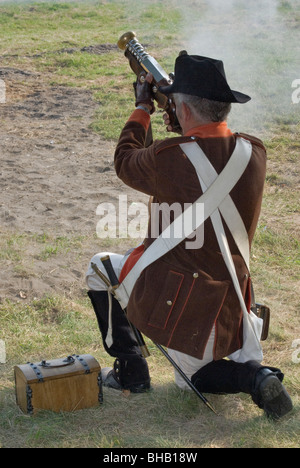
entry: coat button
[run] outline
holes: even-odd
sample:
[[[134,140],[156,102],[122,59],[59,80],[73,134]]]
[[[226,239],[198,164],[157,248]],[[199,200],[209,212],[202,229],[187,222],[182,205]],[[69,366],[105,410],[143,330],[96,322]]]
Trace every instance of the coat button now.
[[[172,304],[173,304],[171,300],[168,300],[167,303],[167,305],[172,306]]]
[[[198,278],[199,274],[198,276],[198,273],[194,273],[193,276],[193,278]]]

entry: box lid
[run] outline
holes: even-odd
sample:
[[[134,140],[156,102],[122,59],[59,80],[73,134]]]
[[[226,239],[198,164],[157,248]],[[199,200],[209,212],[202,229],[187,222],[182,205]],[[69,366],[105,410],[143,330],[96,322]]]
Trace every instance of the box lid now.
[[[28,363],[23,365],[15,366],[14,370],[16,375],[26,381],[31,383],[44,381],[48,379],[56,379],[63,378],[67,376],[76,375],[98,371],[100,371],[100,366],[97,360],[92,356],[88,354],[82,355],[75,355],[74,355],[47,361],[43,360],[38,363]]]

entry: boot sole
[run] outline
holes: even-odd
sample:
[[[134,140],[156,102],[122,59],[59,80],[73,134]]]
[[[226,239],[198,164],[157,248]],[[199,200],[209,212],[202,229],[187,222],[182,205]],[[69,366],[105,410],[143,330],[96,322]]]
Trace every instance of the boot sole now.
[[[122,385],[115,379],[114,372],[113,368],[109,367],[108,368],[104,368],[101,370],[102,382],[104,387],[111,388],[115,390],[119,390],[120,391],[125,390],[125,387],[120,386]],[[131,393],[144,393],[150,391],[151,389],[150,383],[145,383],[137,384],[135,385],[126,387],[126,390],[130,390]]]
[[[280,381],[276,376],[271,375],[266,378],[260,385],[260,394],[263,405],[264,411],[266,412],[267,416],[277,420],[284,416],[292,410],[293,406],[291,399],[288,394],[285,388]]]

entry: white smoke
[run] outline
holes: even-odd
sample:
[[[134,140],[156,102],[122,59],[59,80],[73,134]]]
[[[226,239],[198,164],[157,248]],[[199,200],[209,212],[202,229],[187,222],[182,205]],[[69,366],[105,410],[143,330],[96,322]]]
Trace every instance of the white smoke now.
[[[248,103],[243,105],[235,104],[230,115],[229,122],[234,131],[263,131],[266,122],[290,123],[299,122],[300,104],[296,105],[292,101],[292,84],[296,79],[300,79],[300,0],[288,1],[266,0],[208,0],[200,2],[196,7],[196,2],[192,2],[190,9],[183,9],[187,19],[193,15],[193,21],[189,21],[189,28],[184,35],[189,38],[185,47],[189,54],[201,55],[223,60],[227,79],[232,89],[243,92],[251,96],[252,100]],[[195,21],[196,13],[199,17],[196,27],[191,30],[191,26]],[[299,15],[294,18],[293,14]]]

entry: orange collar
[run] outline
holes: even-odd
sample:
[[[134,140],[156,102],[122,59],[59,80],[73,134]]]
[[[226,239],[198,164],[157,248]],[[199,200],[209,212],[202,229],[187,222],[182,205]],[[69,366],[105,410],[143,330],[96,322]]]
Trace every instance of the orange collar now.
[[[215,122],[208,124],[195,127],[186,132],[187,133],[183,136],[190,136],[202,138],[222,138],[232,136],[233,134],[229,128],[227,127],[227,123],[228,122],[225,121],[221,122]]]

